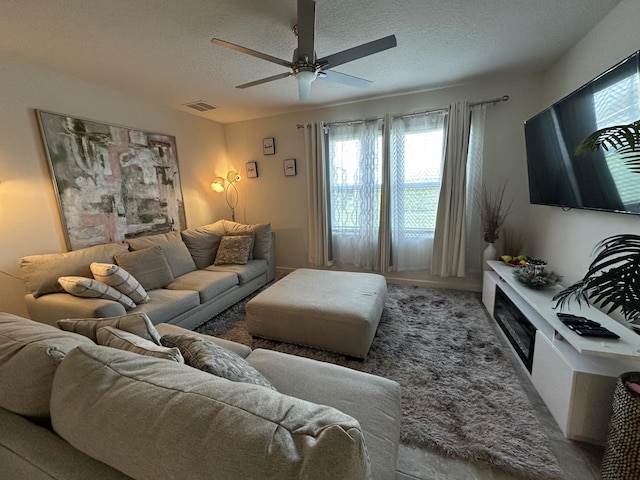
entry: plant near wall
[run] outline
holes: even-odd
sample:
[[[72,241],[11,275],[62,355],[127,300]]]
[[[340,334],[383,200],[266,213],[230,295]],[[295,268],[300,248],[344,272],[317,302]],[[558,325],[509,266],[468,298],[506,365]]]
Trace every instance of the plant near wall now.
[[[485,184],[482,185],[477,199],[479,206],[485,243],[494,243],[499,237],[500,232],[509,213],[513,202],[513,198],[507,206],[504,199],[506,187],[506,181],[503,181],[490,191]]]
[[[640,324],[640,235],[623,234],[613,236],[600,241],[596,246],[594,250],[595,257],[589,266],[587,272],[582,279],[553,296],[557,308],[567,304],[570,300],[574,300],[580,305],[583,301],[588,305],[594,303],[603,307],[609,307],[607,313],[620,309],[627,322]]]
[[[583,301],[588,305],[592,302],[608,308],[607,314],[619,309],[626,321],[636,327],[640,326],[640,236],[632,234],[621,234],[606,238],[598,243],[594,250],[595,257],[589,266],[587,272],[582,279],[558,293],[552,298],[557,302],[555,307],[561,307],[573,299],[579,304]],[[576,153],[587,153],[601,148],[606,151],[612,149],[624,159],[627,166],[635,173],[640,173],[640,120],[630,124],[614,126],[599,130],[588,137],[576,148]]]
[[[592,152],[600,148],[608,152],[611,148],[624,159],[626,164],[630,170],[636,173],[640,173],[640,120],[628,124],[613,126],[601,129],[596,131],[584,140],[576,149],[576,154],[583,154]]]

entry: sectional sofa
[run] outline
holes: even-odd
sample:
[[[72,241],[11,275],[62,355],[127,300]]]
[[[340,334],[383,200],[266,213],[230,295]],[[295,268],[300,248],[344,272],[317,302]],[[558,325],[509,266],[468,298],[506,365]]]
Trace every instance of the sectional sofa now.
[[[122,243],[103,244],[65,253],[24,256],[20,262],[22,275],[26,286],[25,302],[31,319],[54,325],[57,320],[63,318],[112,317],[130,312],[147,314],[153,323],[170,323],[192,329],[230,306],[275,278],[274,236],[269,224],[246,225],[224,219],[208,225],[184,230],[129,239]]]
[[[400,387],[396,382],[343,367],[267,350],[253,350],[243,345],[199,334],[168,323],[154,326],[142,312],[101,320],[92,319],[60,321],[63,329],[0,312],[0,476],[8,480],[83,479],[104,480],[129,479],[302,479],[327,480],[394,479],[400,426]],[[227,352],[212,362],[200,354],[212,349]]]

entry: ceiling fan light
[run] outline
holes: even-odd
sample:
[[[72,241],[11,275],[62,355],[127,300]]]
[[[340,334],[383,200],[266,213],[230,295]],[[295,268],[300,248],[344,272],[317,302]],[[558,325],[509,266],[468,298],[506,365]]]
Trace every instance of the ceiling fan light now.
[[[299,72],[296,76],[298,82],[299,96],[300,101],[305,101],[309,98],[311,86],[316,77],[316,72],[303,70]]]

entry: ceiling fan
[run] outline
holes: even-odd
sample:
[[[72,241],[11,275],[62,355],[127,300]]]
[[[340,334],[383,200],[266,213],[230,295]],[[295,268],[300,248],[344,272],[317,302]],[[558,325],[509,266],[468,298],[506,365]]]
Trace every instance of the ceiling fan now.
[[[300,101],[306,101],[309,97],[312,82],[317,78],[345,85],[362,88],[370,85],[371,81],[330,70],[335,67],[397,46],[395,35],[385,37],[339,52],[320,58],[316,58],[315,45],[315,0],[297,0],[297,23],[293,28],[298,40],[298,48],[294,50],[292,61],[288,61],[216,38],[211,39],[212,43],[244,53],[291,69],[291,71],[240,85],[236,87],[242,89],[284,78],[294,76],[298,82],[299,97]]]

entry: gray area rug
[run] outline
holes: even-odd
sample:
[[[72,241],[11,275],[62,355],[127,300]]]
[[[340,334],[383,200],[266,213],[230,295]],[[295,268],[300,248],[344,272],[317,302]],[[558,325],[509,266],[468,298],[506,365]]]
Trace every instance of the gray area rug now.
[[[247,332],[244,320],[244,306],[251,296],[199,327],[197,331],[239,342],[254,348],[265,348],[333,363],[393,379],[402,385],[403,416],[401,428],[401,442],[410,446],[438,451],[447,455],[470,461],[487,463],[523,478],[548,479],[562,479],[561,469],[524,390],[521,386],[503,345],[495,331],[477,293],[390,284],[388,288],[388,299],[375,337],[367,359],[363,361],[328,352],[252,337]]]

